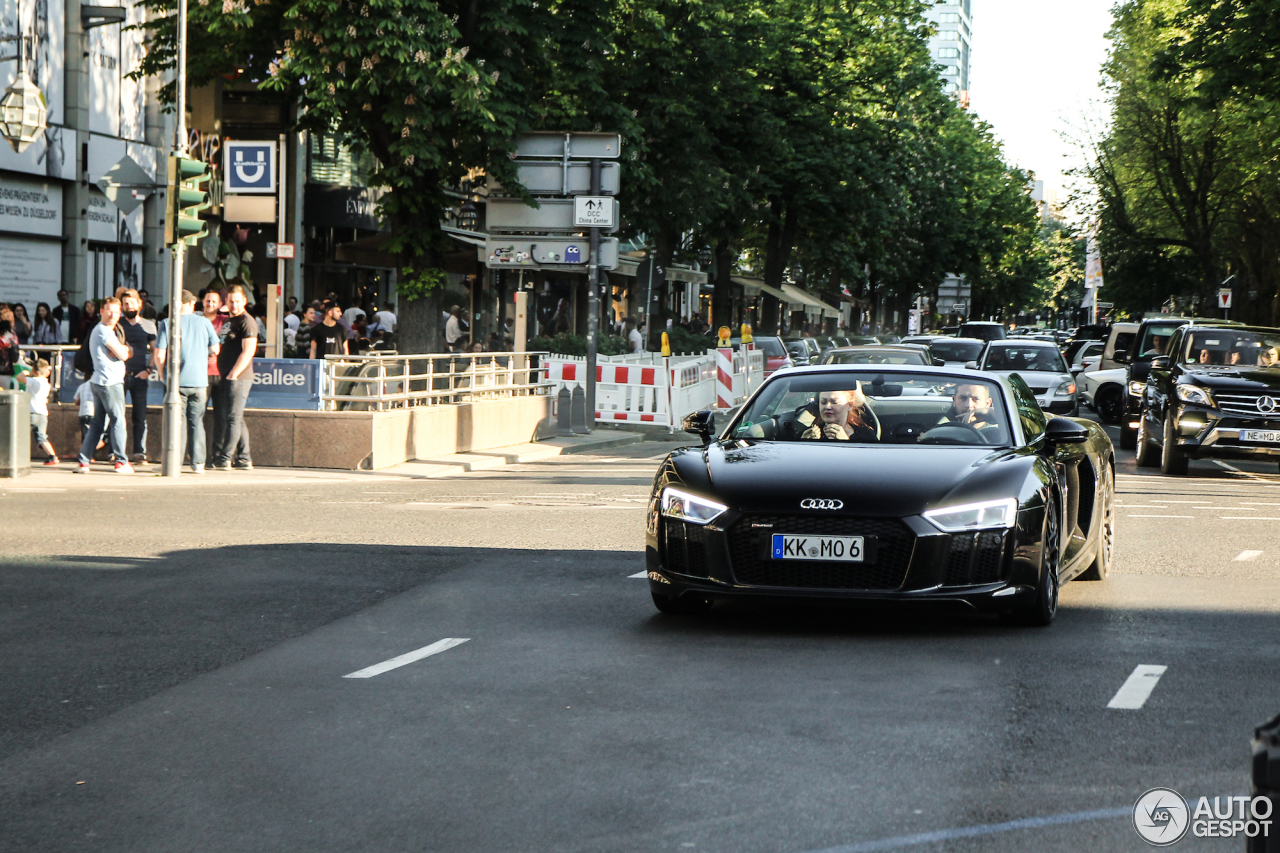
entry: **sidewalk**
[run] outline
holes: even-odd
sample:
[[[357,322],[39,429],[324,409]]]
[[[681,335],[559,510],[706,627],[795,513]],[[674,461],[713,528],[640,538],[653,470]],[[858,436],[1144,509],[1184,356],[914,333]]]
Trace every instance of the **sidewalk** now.
[[[36,492],[88,487],[98,490],[108,487],[121,489],[150,485],[280,485],[292,483],[304,484],[360,480],[371,482],[434,479],[517,464],[542,461],[573,454],[593,454],[644,440],[639,433],[597,430],[591,434],[552,438],[545,441],[407,462],[377,471],[291,468],[256,468],[250,471],[207,471],[202,475],[194,475],[186,465],[177,479],[161,477],[159,464],[138,466],[134,475],[116,475],[110,463],[95,462],[90,475],[75,474],[76,462],[64,460],[58,467],[45,467],[36,461],[27,477],[0,479],[0,492]]]

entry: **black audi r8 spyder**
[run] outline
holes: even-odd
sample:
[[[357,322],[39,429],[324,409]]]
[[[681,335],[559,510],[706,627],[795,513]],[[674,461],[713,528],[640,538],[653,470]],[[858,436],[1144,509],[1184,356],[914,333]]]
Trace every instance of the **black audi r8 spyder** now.
[[[975,610],[992,611],[1017,624],[1048,625],[1056,614],[1060,585],[1070,579],[1105,579],[1111,564],[1113,547],[1114,455],[1110,440],[1097,423],[1045,416],[1022,377],[913,366],[830,365],[782,370],[765,382],[723,429],[717,430],[713,411],[686,417],[683,428],[701,436],[704,445],[673,450],[660,466],[647,507],[646,566],[654,605],[664,613],[694,614],[709,610],[714,600],[757,596],[952,603]]]

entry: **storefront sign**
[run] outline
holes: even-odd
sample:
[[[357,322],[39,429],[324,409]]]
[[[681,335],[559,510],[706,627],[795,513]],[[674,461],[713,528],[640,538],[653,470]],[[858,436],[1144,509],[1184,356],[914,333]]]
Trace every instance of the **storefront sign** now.
[[[62,190],[60,185],[51,182],[25,180],[6,175],[0,177],[0,230],[28,234],[55,237],[62,237]]]
[[[52,305],[56,303],[56,294],[61,286],[61,242],[0,236],[0,269],[5,270],[0,280],[0,302],[23,302],[29,316],[34,316],[37,303],[44,301]]]
[[[365,187],[350,187],[307,184],[305,189],[304,208],[304,225],[323,228],[355,228],[379,231],[388,231],[387,225],[377,217],[377,203],[383,190]]]

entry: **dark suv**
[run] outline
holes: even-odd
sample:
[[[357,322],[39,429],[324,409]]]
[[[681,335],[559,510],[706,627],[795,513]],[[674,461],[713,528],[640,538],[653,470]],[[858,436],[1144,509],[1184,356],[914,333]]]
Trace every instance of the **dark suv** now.
[[[1186,325],[1240,325],[1212,319],[1177,317],[1160,317],[1143,320],[1134,338],[1128,354],[1116,353],[1113,359],[1119,364],[1127,364],[1124,411],[1120,426],[1120,448],[1125,449],[1135,449],[1138,424],[1143,392],[1153,358],[1166,353],[1170,338],[1177,329]]]
[[[1196,323],[1174,330],[1165,354],[1153,357],[1143,391],[1139,421],[1137,462],[1140,467],[1159,464],[1164,474],[1186,474],[1188,458],[1280,458],[1280,329]]]

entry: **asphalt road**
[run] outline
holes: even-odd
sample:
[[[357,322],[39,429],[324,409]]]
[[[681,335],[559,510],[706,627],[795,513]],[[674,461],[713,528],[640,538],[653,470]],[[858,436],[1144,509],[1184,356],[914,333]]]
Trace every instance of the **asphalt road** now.
[[[644,442],[603,457],[574,457],[430,481],[353,474],[275,483],[269,475],[213,483],[51,473],[0,486],[6,545],[0,560],[0,851],[704,851],[787,853],[887,851],[1143,850],[1127,812],[1146,789],[1167,785],[1190,797],[1247,794],[1251,728],[1280,711],[1280,470],[1195,462],[1185,479],[1140,472],[1119,452],[1117,569],[1108,582],[1068,584],[1057,621],[1049,630],[1010,629],[981,618],[929,613],[723,606],[704,618],[660,617],[652,607],[641,571],[642,506],[657,460],[671,444]],[[1107,707],[1137,666],[1167,667],[1140,709]],[[343,678],[446,639],[447,649],[367,677]],[[1186,838],[1175,849],[1240,850],[1244,842]]]

